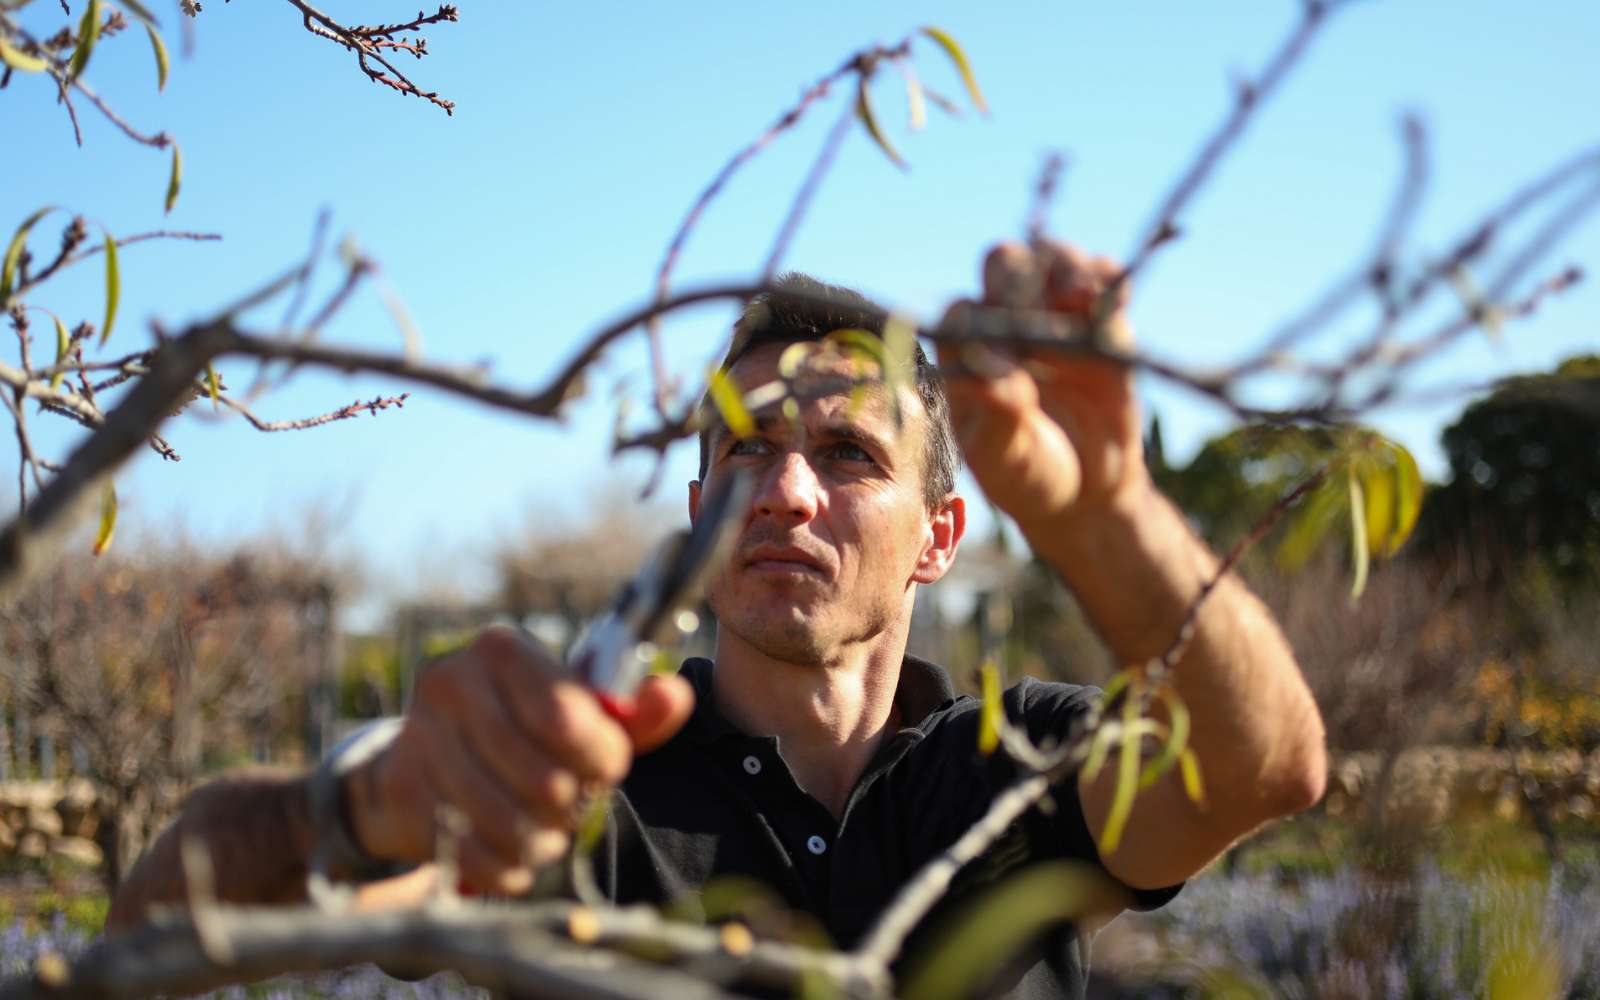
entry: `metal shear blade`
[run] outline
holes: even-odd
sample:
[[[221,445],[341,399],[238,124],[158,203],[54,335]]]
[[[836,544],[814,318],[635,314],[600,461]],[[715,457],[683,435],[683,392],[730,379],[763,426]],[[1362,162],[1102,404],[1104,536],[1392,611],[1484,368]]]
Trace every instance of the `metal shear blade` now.
[[[714,484],[703,496],[693,531],[677,531],[659,546],[638,575],[622,588],[612,606],[580,640],[569,659],[580,679],[592,688],[617,696],[631,695],[648,670],[649,664],[637,654],[644,643],[662,642],[676,631],[676,616],[699,600],[702,582],[733,540],[751,489],[747,476],[736,474]]]

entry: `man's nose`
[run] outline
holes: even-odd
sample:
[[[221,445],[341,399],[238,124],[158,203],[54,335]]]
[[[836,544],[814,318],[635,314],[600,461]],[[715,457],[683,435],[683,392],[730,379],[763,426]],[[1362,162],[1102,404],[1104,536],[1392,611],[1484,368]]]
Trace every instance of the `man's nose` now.
[[[819,483],[814,471],[802,455],[790,451],[781,455],[769,467],[757,485],[757,492],[752,500],[756,514],[798,524],[809,520],[816,515]]]

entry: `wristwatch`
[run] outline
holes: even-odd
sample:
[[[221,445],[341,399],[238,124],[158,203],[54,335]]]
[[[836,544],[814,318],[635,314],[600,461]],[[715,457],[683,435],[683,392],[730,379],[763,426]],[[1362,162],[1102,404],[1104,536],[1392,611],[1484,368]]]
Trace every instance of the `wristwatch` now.
[[[314,834],[314,844],[309,873],[313,881],[363,883],[389,878],[414,868],[415,864],[375,858],[361,847],[352,830],[344,788],[344,778],[387,748],[398,735],[404,720],[398,717],[383,719],[358,729],[337,744],[310,775],[308,781],[309,810]]]

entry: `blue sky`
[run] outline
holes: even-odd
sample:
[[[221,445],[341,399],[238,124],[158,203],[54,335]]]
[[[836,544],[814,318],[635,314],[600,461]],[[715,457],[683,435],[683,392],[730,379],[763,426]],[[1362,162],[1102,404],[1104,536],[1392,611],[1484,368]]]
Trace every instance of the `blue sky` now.
[[[429,30],[430,57],[402,67],[458,104],[455,116],[365,82],[346,53],[305,33],[287,3],[209,3],[197,21],[193,58],[178,58],[177,11],[162,8],[175,58],[167,93],[157,96],[149,47],[135,31],[100,46],[86,76],[132,123],[176,135],[187,167],[179,206],[163,219],[166,155],[133,145],[85,107],[82,150],[43,80],[19,77],[0,97],[0,227],[47,203],[68,206],[122,235],[165,227],[221,232],[221,244],[149,244],[123,252],[123,316],[111,349],[137,349],[153,316],[175,326],[204,316],[301,258],[320,207],[377,258],[421,328],[427,357],[464,364],[490,360],[501,380],[530,387],[549,375],[597,324],[646,298],[664,246],[693,198],[724,160],[847,53],[928,22],[963,41],[994,111],[907,132],[897,77],[881,77],[877,104],[912,169],[896,171],[858,131],[850,136],[785,262],[934,319],[951,298],[972,291],[984,247],[1019,233],[1042,155],[1057,148],[1071,159],[1051,221],[1054,232],[1098,251],[1125,254],[1157,199],[1227,108],[1232,78],[1255,72],[1298,14],[1290,0],[1220,4],[516,4],[461,0],[461,22]],[[1409,109],[1424,117],[1433,143],[1429,196],[1408,251],[1420,262],[1527,177],[1600,140],[1588,110],[1600,85],[1600,6],[1578,2],[1517,9],[1498,2],[1351,3],[1183,219],[1186,231],[1140,282],[1132,315],[1145,346],[1164,357],[1202,366],[1237,359],[1368,248],[1400,168],[1397,118]],[[494,544],[527,525],[580,521],[602,495],[642,484],[650,463],[606,459],[616,382],[644,386],[644,354],[635,345],[614,352],[565,426],[531,423],[387,380],[306,374],[256,407],[265,418],[305,416],[372,395],[414,391],[404,410],[297,434],[260,435],[239,422],[183,417],[167,426],[181,464],[143,455],[119,479],[130,524],[207,541],[293,530],[309,508],[330,512],[334,547],[368,562],[384,595],[480,580]],[[837,93],[738,176],[692,237],[678,275],[680,286],[753,276],[843,96]],[[1584,285],[1508,331],[1499,346],[1475,336],[1418,373],[1419,384],[1484,380],[1596,347],[1597,291]],[[1230,423],[1226,413],[1186,392],[1145,384],[1179,458]],[[688,312],[667,328],[673,363],[692,380],[715,351],[731,312],[724,306]],[[1438,431],[1461,404],[1378,411],[1373,417],[1439,474]],[[326,336],[341,343],[399,348],[400,340],[375,294],[359,295]],[[86,267],[35,298],[73,319],[98,317],[102,276]],[[1587,223],[1546,264],[1600,262],[1600,225]],[[923,43],[915,61],[924,81],[955,97],[960,89],[937,51]],[[411,7],[328,2],[324,9],[347,21],[407,16]],[[691,444],[672,454],[664,495],[675,510],[695,460]],[[64,453],[77,432],[33,421],[46,452]],[[53,31],[60,9],[36,0],[23,23]],[[1317,343],[1329,354],[1350,341],[1351,323]],[[234,364],[223,377],[244,385],[252,373]]]

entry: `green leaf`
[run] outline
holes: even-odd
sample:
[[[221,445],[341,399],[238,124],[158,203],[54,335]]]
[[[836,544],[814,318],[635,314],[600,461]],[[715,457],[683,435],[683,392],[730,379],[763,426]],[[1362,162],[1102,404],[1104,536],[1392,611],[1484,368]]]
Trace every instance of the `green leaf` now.
[[[37,73],[47,71],[49,64],[46,59],[25,53],[14,47],[5,38],[0,38],[0,62],[13,69],[22,72]]]
[[[1367,583],[1369,557],[1363,492],[1359,479],[1352,467],[1347,474],[1351,520],[1351,546],[1354,569],[1351,592],[1352,601],[1358,599],[1363,592]]]
[[[576,833],[575,842],[575,850],[581,855],[587,855],[591,853],[603,835],[611,801],[611,793],[607,791],[595,795],[586,805]]]
[[[1132,683],[1138,675],[1137,671],[1130,668],[1121,671],[1114,675],[1103,688],[1101,694],[1101,705],[1106,706],[1110,705],[1119,694]]]
[[[1168,711],[1169,720],[1168,737],[1160,752],[1147,763],[1140,775],[1139,786],[1140,790],[1148,788],[1171,768],[1187,744],[1190,730],[1190,715],[1183,702],[1171,688],[1161,688],[1160,696]]]
[[[952,1000],[973,996],[1045,929],[1068,921],[1082,922],[1098,914],[1114,915],[1129,904],[1128,892],[1097,868],[1084,862],[1055,860],[1029,866],[957,910],[953,919],[937,926],[933,935],[908,958],[906,974],[897,995],[913,1000]]]
[[[27,217],[15,233],[0,263],[0,309],[4,309],[15,286],[19,263],[31,228],[47,214],[53,210],[55,206],[45,206]]]
[[[159,21],[145,5],[137,0],[116,0],[117,3],[126,8],[138,19],[148,27],[159,27]]]
[[[885,342],[881,337],[867,330],[856,328],[843,328],[829,332],[824,339],[829,343],[842,349],[847,353],[864,356],[881,367],[884,363],[886,354]]]
[[[163,92],[169,75],[169,56],[163,41],[153,25],[147,23],[145,26],[151,43],[156,63],[158,75],[158,92]]]
[[[980,711],[977,743],[980,754],[990,755],[997,749],[1000,739],[1000,729],[1003,719],[1003,708],[999,670],[993,659],[984,661],[980,671],[982,703]]]
[[[216,370],[212,364],[208,363],[206,367],[206,372],[207,390],[214,407],[220,407],[219,394],[219,379]]]
[[[856,106],[856,114],[873,140],[893,163],[902,169],[907,169],[908,165],[888,140],[881,128],[871,107],[866,76],[861,74],[858,78],[858,88]]]
[[[117,516],[117,498],[113,483],[107,480],[102,494],[101,515],[96,538],[92,551],[95,556],[100,556],[109,546],[113,537]]]
[[[101,22],[101,0],[89,0],[79,25],[77,46],[68,67],[68,79],[73,80],[78,78],[86,67],[89,57],[99,38]]]
[[[180,147],[174,141],[171,170],[165,202],[165,212],[170,213],[174,206],[178,197],[182,178],[182,161]]]
[[[1346,502],[1346,491],[1340,487],[1332,473],[1307,497],[1301,501],[1276,549],[1275,558],[1280,568],[1290,571],[1298,569],[1304,565],[1325,539]]]
[[[57,337],[57,350],[55,364],[58,368],[68,360],[71,350],[71,341],[70,336],[65,325],[59,317],[53,316],[54,324]],[[57,389],[61,384],[65,375],[64,371],[59,370],[51,377],[50,386],[52,390]]]
[[[1198,758],[1192,748],[1186,747],[1179,753],[1179,765],[1186,794],[1195,803],[1203,808],[1206,801]]]
[[[914,319],[899,313],[891,313],[885,323],[882,336],[884,382],[888,390],[892,414],[897,430],[904,424],[901,397],[903,391],[914,387],[916,325]]]
[[[925,26],[920,31],[939,45],[953,62],[974,105],[982,113],[987,113],[987,106],[964,51],[951,35],[941,29],[931,26]]]
[[[1109,811],[1097,845],[1102,859],[1116,851],[1131,812],[1138,787],[1140,768],[1140,731],[1135,724],[1138,720],[1138,699],[1129,698],[1124,701],[1122,742],[1120,748],[1116,786]]]
[[[120,296],[120,274],[115,239],[107,232],[104,242],[106,289],[106,304],[104,322],[99,343],[103,347],[111,334],[117,312]]]
[[[731,433],[738,438],[748,437],[756,431],[754,421],[744,403],[741,392],[732,374],[719,367],[711,372],[709,377],[708,392],[721,417]]]

